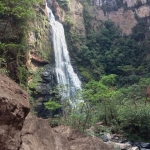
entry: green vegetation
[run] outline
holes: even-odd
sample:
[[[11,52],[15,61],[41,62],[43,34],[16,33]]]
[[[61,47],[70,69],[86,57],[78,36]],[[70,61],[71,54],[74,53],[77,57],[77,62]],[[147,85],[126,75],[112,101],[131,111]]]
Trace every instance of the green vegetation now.
[[[77,112],[73,110],[69,112],[67,117],[68,121],[64,121],[77,128],[83,130],[93,125],[97,122],[102,121],[105,125],[109,127],[109,131],[114,132],[119,132],[123,133],[130,138],[134,140],[148,140],[150,137],[150,133],[149,126],[150,128],[149,116],[150,112],[149,107],[150,107],[149,100],[146,104],[145,92],[147,87],[150,83],[150,65],[149,52],[150,48],[149,46],[150,42],[149,29],[147,18],[137,18],[138,24],[133,28],[131,36],[123,35],[118,27],[114,25],[114,23],[110,21],[101,22],[97,25],[98,29],[93,30],[92,22],[95,18],[89,13],[87,5],[86,3],[84,6],[84,18],[86,33],[86,37],[81,36],[66,26],[65,27],[68,46],[72,60],[72,63],[77,66],[84,83],[83,92],[84,105],[82,104],[77,108]],[[122,1],[117,1],[118,8],[122,5]],[[98,130],[96,134],[100,135],[101,134]],[[77,115],[79,111],[81,115]]]
[[[45,108],[49,110],[53,111],[61,107],[62,106],[58,103],[54,101],[49,100],[49,101],[44,103]]]
[[[100,22],[96,31],[94,31],[92,25],[93,15],[89,13],[87,5],[84,5],[84,18],[86,33],[86,38],[75,32],[66,26],[65,27],[68,46],[72,60],[73,64],[78,67],[80,71],[84,81],[90,81],[90,79],[99,80],[102,75],[116,74],[118,79],[117,85],[121,87],[127,84],[131,85],[138,82],[141,76],[148,77],[149,73],[149,66],[150,66],[148,54],[149,48],[149,44],[150,40],[148,27],[147,24],[147,18],[138,18],[138,23],[133,29],[133,33],[128,36],[122,34],[118,27],[116,27],[112,21],[106,21],[103,23]]]
[[[70,28],[76,23],[69,17],[71,16],[67,15],[66,14],[65,19],[64,25],[68,27],[66,28]]]
[[[59,5],[63,8],[67,10],[68,10],[69,0],[58,0]]]
[[[0,32],[0,58],[4,59],[5,61],[5,65],[1,63],[1,71],[4,72],[14,80],[24,87],[28,86],[27,85],[27,77],[28,73],[27,69],[25,65],[26,61],[26,56],[28,48],[26,44],[25,33],[29,32],[28,21],[32,19],[33,19],[34,15],[33,5],[34,5],[39,2],[36,0],[23,0],[25,1],[17,0],[10,0],[12,1],[6,0],[2,0],[0,3],[0,23],[1,27]]]
[[[88,128],[101,121],[106,125],[105,132],[119,133],[120,132],[126,136],[130,139],[135,140],[142,140],[148,141],[150,137],[150,113],[149,108],[150,110],[150,104],[145,102],[145,96],[144,92],[146,88],[150,81],[150,78],[145,79],[145,78],[140,79],[138,83],[127,87],[117,88],[115,84],[116,82],[117,76],[113,74],[102,76],[101,81],[95,81],[93,80],[84,85],[84,89],[81,91],[84,102],[78,103],[75,107],[71,108],[66,102],[62,103],[63,112],[63,116],[57,116],[53,118],[53,124],[55,121],[55,125],[62,124],[69,125],[73,127],[83,131]],[[99,136],[103,133],[102,129],[98,129],[94,132],[96,136]],[[55,108],[55,104],[51,101],[52,109]],[[78,97],[78,99],[80,98],[82,97]],[[56,106],[57,109],[57,103]]]

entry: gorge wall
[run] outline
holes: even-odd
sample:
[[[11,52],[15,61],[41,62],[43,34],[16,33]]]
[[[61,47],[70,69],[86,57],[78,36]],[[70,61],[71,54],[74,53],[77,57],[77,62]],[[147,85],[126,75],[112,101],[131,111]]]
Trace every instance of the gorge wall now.
[[[89,7],[87,9],[92,16],[93,30],[97,30],[97,28],[98,24],[103,22],[107,20],[111,20],[112,21],[121,29],[122,33],[127,35],[131,34],[133,26],[134,28],[138,22],[138,19],[142,18],[146,18],[150,16],[149,0],[119,0],[121,1],[115,0],[93,0],[89,2],[91,3],[85,6]],[[67,11],[63,9],[60,7],[58,2],[57,1],[53,1],[53,8],[57,17],[65,24],[65,19],[68,15],[74,22],[74,24],[72,28],[72,29],[79,33],[84,35],[85,34],[85,29],[83,11],[85,4],[83,4],[83,2],[73,0],[69,3]],[[147,23],[149,26],[149,20],[148,18]]]
[[[34,6],[35,16],[33,20],[29,22],[30,29],[26,36],[27,38],[27,43],[29,47],[28,56],[28,58],[26,64],[27,68],[29,72],[28,79],[28,89],[30,96],[30,101],[32,105],[33,111],[36,111],[38,116],[42,116],[43,117],[48,116],[45,114],[49,115],[49,111],[45,110],[44,103],[45,102],[49,100],[50,96],[50,92],[52,89],[56,84],[56,78],[54,68],[54,61],[55,63],[54,57],[54,53],[53,49],[51,31],[48,19],[48,17],[46,9],[46,4],[45,0],[42,1],[41,4]]]

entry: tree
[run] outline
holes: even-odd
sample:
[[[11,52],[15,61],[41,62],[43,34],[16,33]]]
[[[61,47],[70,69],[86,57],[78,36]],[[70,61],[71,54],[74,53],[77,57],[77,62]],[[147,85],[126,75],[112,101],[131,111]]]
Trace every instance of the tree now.
[[[54,111],[55,110],[62,107],[61,106],[59,103],[58,103],[54,101],[49,100],[49,101],[44,103],[45,108],[48,110]]]
[[[94,115],[96,111],[97,113],[97,118],[95,121],[97,120],[98,122],[101,118],[101,121],[104,121],[106,125],[110,124],[111,120],[115,119],[115,112],[116,114],[115,105],[114,96],[116,92],[114,87],[115,79],[116,75],[110,75],[106,76],[103,76],[100,81],[91,81],[85,85],[85,89],[83,92],[83,98],[88,105],[90,106],[93,111],[93,113]]]
[[[4,17],[5,22],[5,26],[4,24],[2,31],[1,29],[0,38],[0,40],[3,39],[7,28],[9,28],[11,25],[11,29],[16,36],[18,36],[16,32],[17,32],[17,29],[15,27],[15,22],[16,20],[19,24],[19,20],[25,20],[25,18],[32,16],[33,12],[33,10],[31,6],[32,6],[34,2],[35,4],[35,0],[23,0],[25,1],[17,0],[10,0],[12,1],[6,0],[2,0],[0,3],[0,9],[1,7],[0,12],[1,16]]]

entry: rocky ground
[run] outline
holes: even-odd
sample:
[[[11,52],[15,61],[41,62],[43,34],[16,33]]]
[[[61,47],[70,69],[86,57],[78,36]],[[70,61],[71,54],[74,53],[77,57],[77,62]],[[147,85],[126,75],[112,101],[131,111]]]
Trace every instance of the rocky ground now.
[[[100,138],[94,137],[87,137],[78,131],[70,128],[71,127],[60,126],[56,128],[52,129],[48,123],[48,121],[41,118],[38,118],[30,113],[29,114],[30,108],[27,93],[20,88],[17,84],[10,79],[4,75],[0,73],[0,150],[111,150],[115,149],[103,142]]]

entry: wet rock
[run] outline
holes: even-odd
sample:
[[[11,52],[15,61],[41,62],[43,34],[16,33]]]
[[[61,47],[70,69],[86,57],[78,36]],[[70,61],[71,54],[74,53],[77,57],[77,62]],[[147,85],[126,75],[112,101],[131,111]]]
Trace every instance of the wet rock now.
[[[108,142],[109,140],[107,136],[105,135],[103,135],[99,137],[105,142]]]
[[[42,79],[47,81],[50,82],[51,82],[51,86],[52,86],[56,85],[57,81],[56,77],[55,68],[51,66],[47,66],[49,67],[46,67],[42,73]]]
[[[150,149],[150,143],[141,143],[141,148],[143,148]]]
[[[139,148],[137,147],[133,147],[130,149],[127,150],[139,150]]]
[[[49,94],[50,90],[51,90],[51,86],[49,84],[45,83],[38,83],[36,87],[36,91],[40,94],[46,95],[44,94]]]

